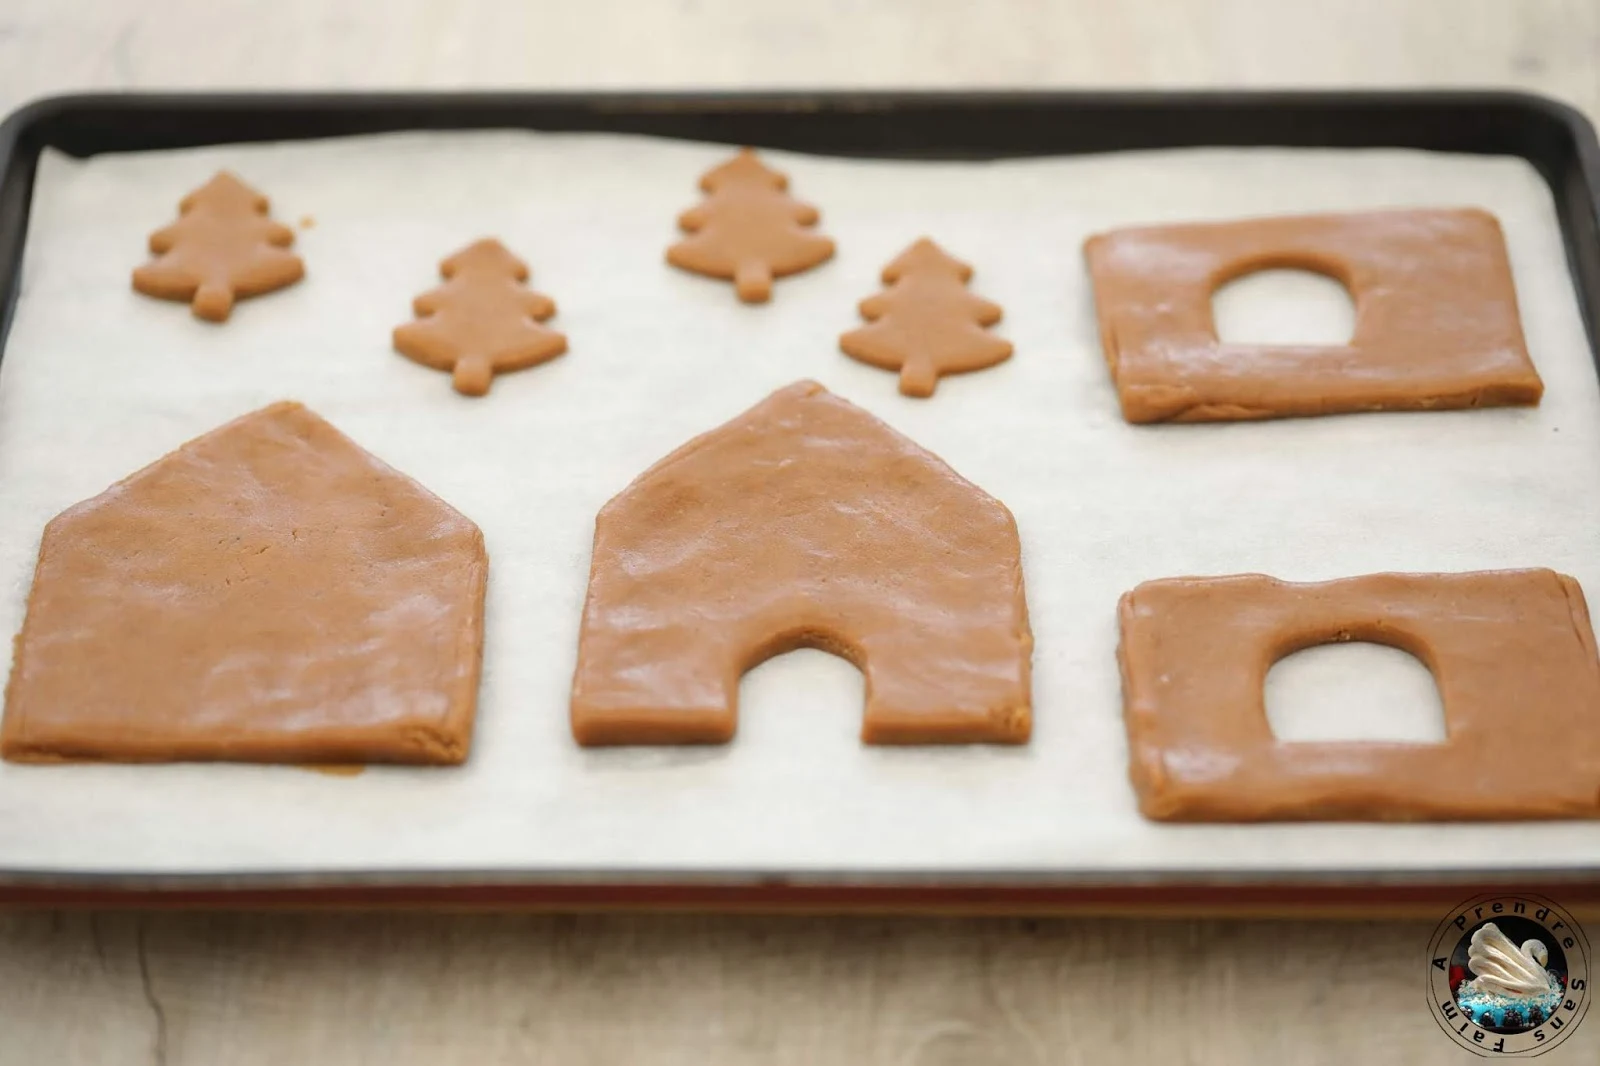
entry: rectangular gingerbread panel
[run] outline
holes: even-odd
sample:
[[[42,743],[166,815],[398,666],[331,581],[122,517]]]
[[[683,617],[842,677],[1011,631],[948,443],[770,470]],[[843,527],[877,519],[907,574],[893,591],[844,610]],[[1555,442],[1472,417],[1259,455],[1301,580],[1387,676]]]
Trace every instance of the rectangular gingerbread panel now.
[[[1157,580],[1140,585],[1120,600],[1120,651],[1131,776],[1147,818],[1186,821],[1327,820],[1463,820],[1591,817],[1600,812],[1600,665],[1582,590],[1574,579],[1546,569],[1449,574],[1379,574],[1318,583],[1295,584],[1260,575]],[[1264,702],[1265,677],[1274,662],[1306,647],[1363,640],[1398,647],[1425,662],[1439,684],[1448,736],[1439,745],[1365,741],[1285,742],[1272,736]]]
[[[1085,244],[1104,352],[1127,422],[1226,421],[1386,410],[1422,410],[1538,403],[1544,386],[1526,350],[1504,238],[1495,216],[1478,209],[1417,209],[1287,217],[1122,229],[1092,237]],[[1348,345],[1326,347],[1222,343],[1217,336],[1210,299],[1217,288],[1236,277],[1272,267],[1302,269],[1329,275],[1347,287],[1356,305],[1356,329]]]

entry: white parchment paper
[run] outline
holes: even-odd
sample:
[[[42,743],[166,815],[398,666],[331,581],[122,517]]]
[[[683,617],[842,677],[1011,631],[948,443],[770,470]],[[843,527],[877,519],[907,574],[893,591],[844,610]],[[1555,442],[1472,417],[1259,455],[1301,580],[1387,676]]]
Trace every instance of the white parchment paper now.
[[[0,369],[0,633],[19,629],[42,524],[55,513],[226,420],[280,398],[297,398],[480,523],[492,554],[484,676],[471,762],[457,770],[379,768],[342,778],[282,766],[0,766],[0,865],[5,871],[440,876],[466,870],[532,878],[653,873],[1118,878],[1175,872],[1492,870],[1593,867],[1600,859],[1596,824],[1161,826],[1141,820],[1128,782],[1115,652],[1117,596],[1145,578],[1252,571],[1313,580],[1379,571],[1549,566],[1576,576],[1600,598],[1600,398],[1547,188],[1522,161],[1390,151],[1187,151],[981,164],[851,161],[770,153],[840,246],[830,265],[778,284],[772,305],[742,307],[728,286],[664,266],[677,212],[697,201],[696,177],[727,149],[641,138],[484,133],[411,135],[41,161],[17,314]],[[1019,521],[1036,650],[1034,741],[1024,748],[870,749],[857,742],[862,682],[851,666],[818,652],[794,652],[746,678],[738,740],[721,749],[580,751],[568,736],[566,705],[595,510],[658,457],[794,379],[812,377],[910,435],[1010,506]],[[1548,388],[1542,408],[1181,427],[1131,427],[1121,421],[1098,343],[1079,245],[1089,233],[1123,224],[1400,205],[1487,206],[1507,232],[1530,349]],[[496,379],[491,396],[472,401],[390,350],[389,336],[445,255],[480,235],[497,235],[533,265],[533,286],[557,299],[571,354],[541,368]],[[1002,304],[1015,358],[994,370],[944,381],[930,402],[899,397],[894,376],[847,360],[836,347],[886,260],[924,233],[976,266],[975,290]],[[243,303],[220,329],[128,289],[148,232],[170,221],[179,197],[226,165],[269,194],[280,220],[315,219],[297,240],[309,276],[290,290]],[[1324,684],[1290,686],[1307,736],[1431,715],[1426,686],[1345,688],[1369,651],[1354,646],[1318,667]],[[1506,758],[1559,761],[1562,737],[1528,737]],[[1310,301],[1306,322],[1345,310]]]

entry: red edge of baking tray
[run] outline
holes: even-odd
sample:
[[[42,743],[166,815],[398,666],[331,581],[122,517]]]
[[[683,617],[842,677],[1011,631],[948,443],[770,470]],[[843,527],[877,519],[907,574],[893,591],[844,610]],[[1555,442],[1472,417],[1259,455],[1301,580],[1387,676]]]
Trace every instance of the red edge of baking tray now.
[[[1368,918],[1379,916],[1434,918],[1471,897],[1505,892],[1549,898],[1581,918],[1600,918],[1600,880],[1525,880],[1373,885],[1356,881],[1230,884],[1181,882],[1153,885],[1042,886],[974,884],[887,885],[883,884],[797,884],[778,879],[743,884],[636,882],[578,882],[555,884],[332,885],[304,887],[185,887],[155,882],[148,888],[65,880],[0,886],[0,907],[113,907],[195,909],[375,909],[588,911],[617,909],[663,911],[1050,915],[1055,914]]]
[[[1600,345],[1600,148],[1591,124],[1573,108],[1539,96],[1495,91],[1494,92],[1004,93],[792,92],[769,94],[107,94],[54,97],[29,104],[0,124],[0,346],[15,306],[36,162],[45,147],[75,156],[225,143],[320,138],[417,129],[515,129],[632,133],[859,157],[978,159],[1183,147],[1386,147],[1522,157],[1539,170],[1554,194],[1569,267],[1592,352]],[[1582,914],[1600,914],[1600,868],[1564,871],[1254,872],[1225,875],[1145,872],[1091,882],[1049,883],[1040,877],[839,874],[833,877],[731,875],[690,879],[574,874],[540,884],[467,872],[381,884],[373,876],[326,873],[227,878],[0,873],[0,906],[330,907],[725,910],[730,911],[1363,915],[1382,913],[1432,915],[1484,890],[1535,892]]]

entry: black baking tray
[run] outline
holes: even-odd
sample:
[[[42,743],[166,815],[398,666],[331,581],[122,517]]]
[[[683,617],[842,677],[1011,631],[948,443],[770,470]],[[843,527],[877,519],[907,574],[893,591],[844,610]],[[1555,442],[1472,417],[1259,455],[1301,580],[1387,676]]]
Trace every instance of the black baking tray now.
[[[1567,259],[1592,353],[1600,349],[1600,144],[1589,121],[1568,105],[1524,93],[1471,91],[1324,93],[955,93],[847,92],[607,94],[149,94],[60,96],[31,103],[0,123],[0,356],[16,302],[36,164],[45,147],[76,156],[242,142],[313,139],[409,130],[504,129],[629,133],[856,157],[968,160],[1186,147],[1404,148],[1524,158],[1537,169],[1554,193]],[[515,884],[467,874],[447,884],[311,884],[234,888],[177,878],[136,886],[89,878],[0,884],[0,904],[327,905],[605,907],[687,907],[728,909],[1221,912],[1354,913],[1435,913],[1481,887],[1461,873],[1395,881],[1373,871],[1345,873],[1337,882],[1265,877],[1248,884],[1176,876],[1159,884],[877,883],[857,877],[794,879],[768,876],[732,883],[675,879]],[[1582,912],[1600,913],[1600,870],[1519,874],[1519,890],[1539,890]]]

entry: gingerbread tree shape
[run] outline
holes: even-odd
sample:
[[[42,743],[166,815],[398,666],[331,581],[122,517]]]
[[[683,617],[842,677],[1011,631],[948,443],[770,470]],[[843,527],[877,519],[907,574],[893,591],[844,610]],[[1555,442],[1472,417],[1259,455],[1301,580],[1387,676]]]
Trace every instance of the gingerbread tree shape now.
[[[180,201],[180,219],[150,235],[149,248],[155,259],[133,271],[133,288],[152,297],[190,302],[194,316],[220,323],[228,318],[236,299],[265,293],[296,283],[304,274],[303,260],[286,250],[294,241],[293,231],[268,217],[269,199],[224,170]]]
[[[478,396],[488,393],[495,373],[524,369],[547,361],[567,351],[566,336],[541,324],[556,313],[555,301],[526,287],[530,269],[496,239],[488,238],[475,242],[443,261],[438,269],[447,283],[415,298],[412,308],[420,320],[396,327],[392,336],[396,350],[417,362],[436,369],[452,371],[454,388],[463,395]]]
[[[714,277],[733,280],[739,298],[746,303],[762,303],[770,299],[773,279],[807,270],[831,258],[835,249],[833,241],[808,230],[820,219],[816,208],[787,196],[788,177],[763,165],[751,149],[744,149],[732,159],[703,175],[699,184],[709,199],[680,215],[679,226],[692,235],[668,248],[667,260],[679,268]]]
[[[985,331],[1003,317],[1001,307],[972,293],[967,287],[973,268],[943,252],[931,239],[921,238],[885,267],[881,277],[888,290],[861,301],[860,314],[872,324],[841,335],[841,350],[857,360],[883,369],[900,369],[899,391],[907,396],[928,397],[934,393],[940,375],[980,370],[1006,360],[1013,352],[1012,344]]]

